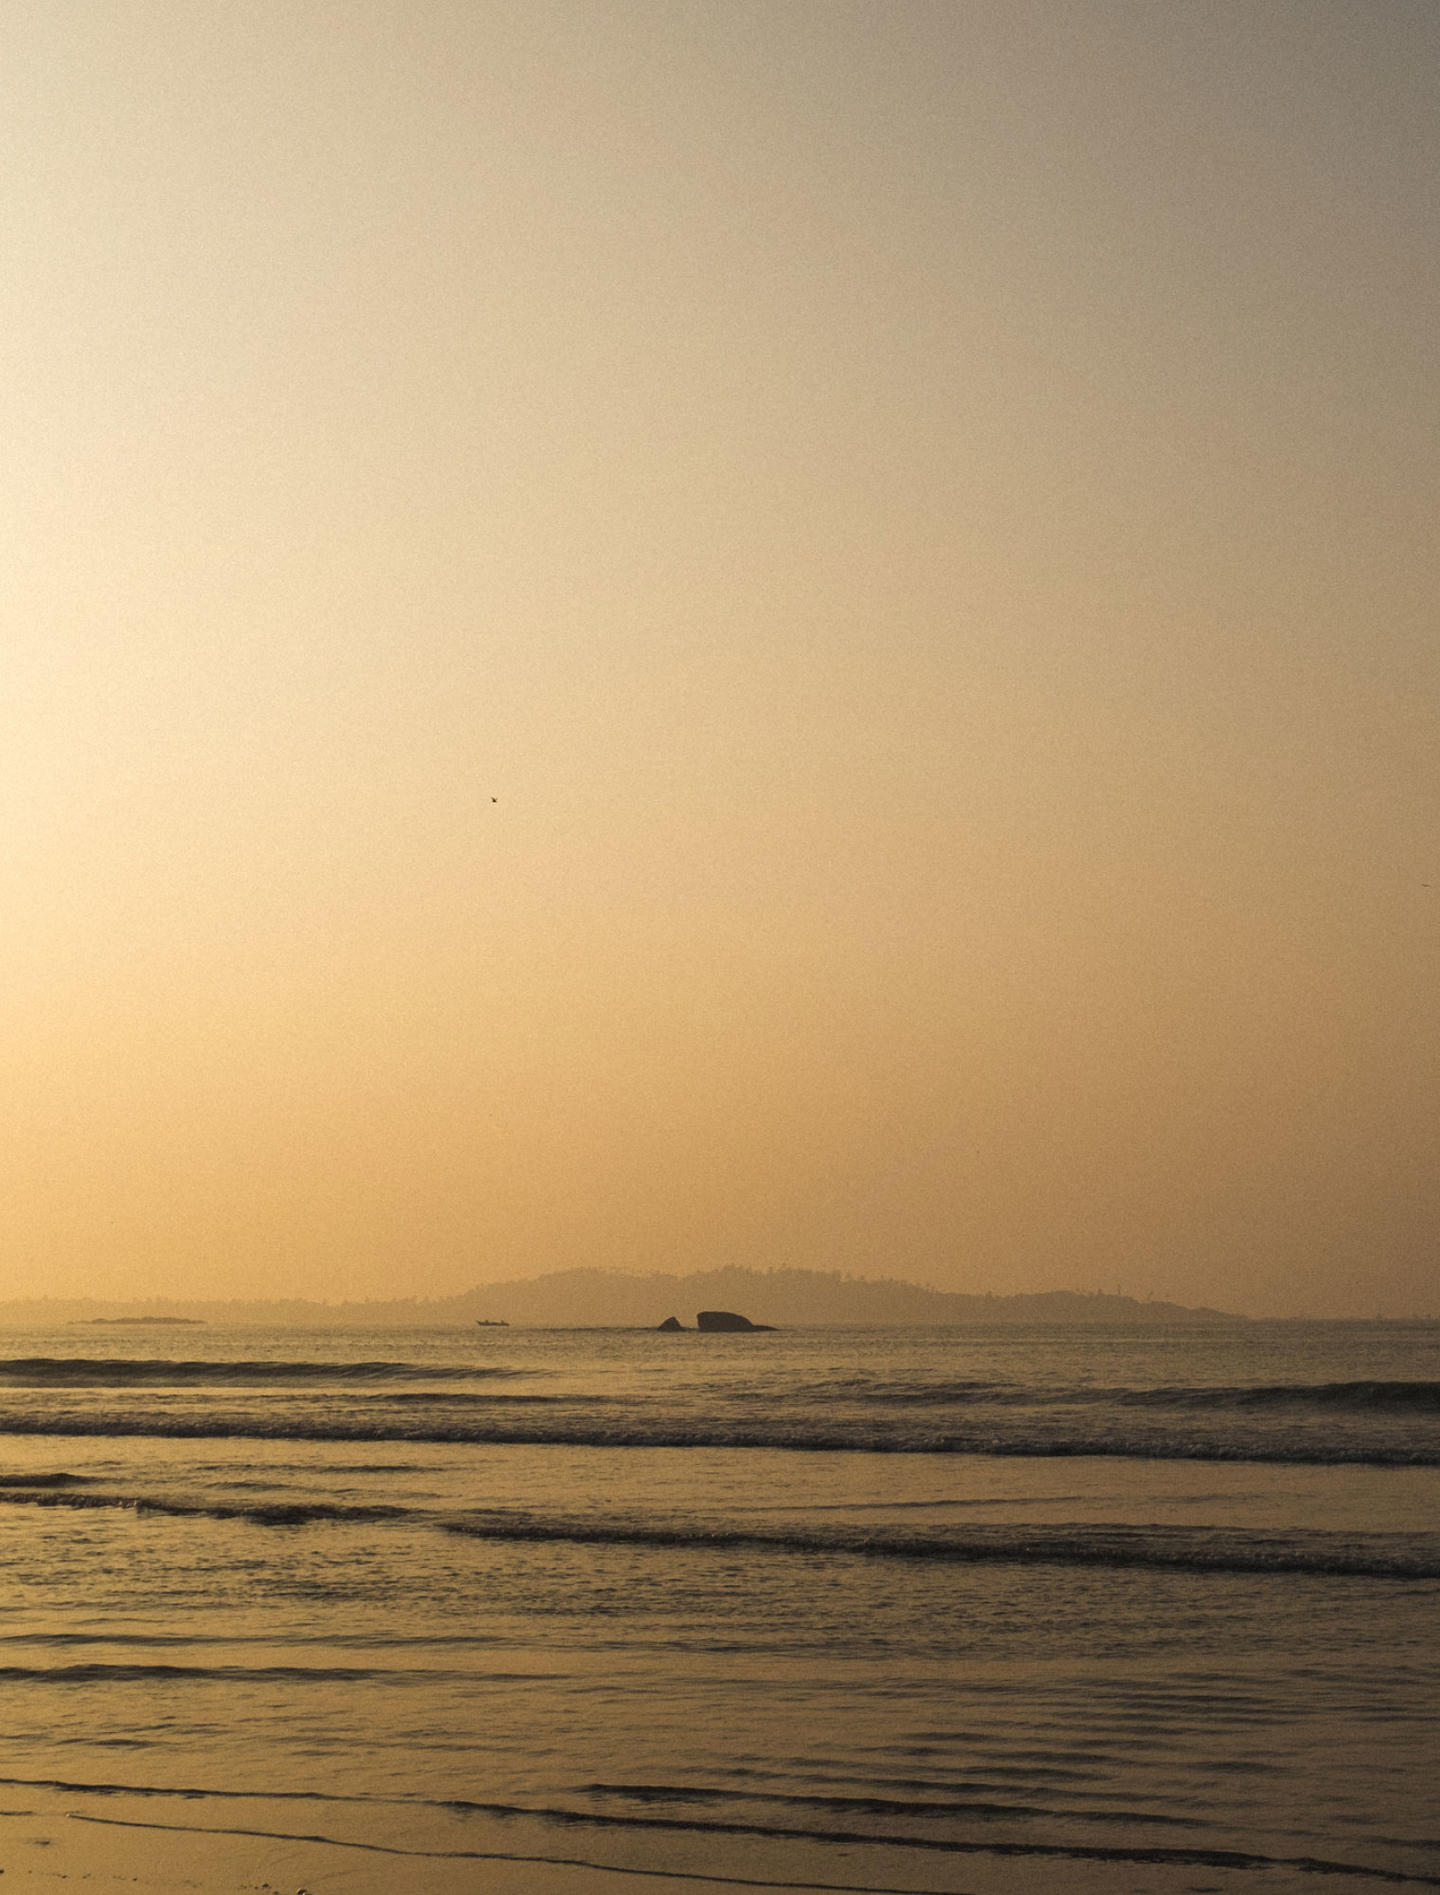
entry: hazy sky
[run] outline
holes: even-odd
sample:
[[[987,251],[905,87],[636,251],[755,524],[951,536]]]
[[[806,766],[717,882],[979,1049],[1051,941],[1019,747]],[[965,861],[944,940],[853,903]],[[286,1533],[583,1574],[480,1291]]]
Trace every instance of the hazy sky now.
[[[578,1263],[661,1270],[796,1264],[998,1291],[1092,1285],[1266,1312],[1440,1312],[1440,784],[1436,604],[1440,586],[1440,5],[1414,0],[8,0],[0,16],[3,583],[0,1294],[425,1295]]]

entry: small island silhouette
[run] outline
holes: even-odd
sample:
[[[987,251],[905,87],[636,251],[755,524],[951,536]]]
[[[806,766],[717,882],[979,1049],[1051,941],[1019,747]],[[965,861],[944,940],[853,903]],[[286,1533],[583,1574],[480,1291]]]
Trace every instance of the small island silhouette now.
[[[696,1328],[701,1333],[771,1332],[776,1326],[754,1322],[742,1315],[730,1311],[704,1310],[697,1313]],[[685,1326],[672,1314],[664,1319],[657,1327],[660,1332],[672,1333],[683,1331]]]

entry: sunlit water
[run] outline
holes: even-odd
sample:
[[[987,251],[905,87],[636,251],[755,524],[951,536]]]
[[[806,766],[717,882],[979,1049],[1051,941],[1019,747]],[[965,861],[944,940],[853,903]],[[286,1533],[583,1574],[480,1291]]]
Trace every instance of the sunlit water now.
[[[1440,1328],[1260,1325],[1238,1330],[1104,1333],[814,1331],[736,1336],[506,1330],[329,1332],[81,1327],[6,1335],[1,1348],[0,1703],[8,1780],[203,1792],[213,1814],[241,1793],[292,1798],[307,1830],[441,1850],[497,1819],[516,1854],[856,1888],[985,1889],[988,1875],[1033,1865],[1033,1887],[1063,1887],[1067,1866],[1110,1863],[1116,1890],[1439,1887]]]

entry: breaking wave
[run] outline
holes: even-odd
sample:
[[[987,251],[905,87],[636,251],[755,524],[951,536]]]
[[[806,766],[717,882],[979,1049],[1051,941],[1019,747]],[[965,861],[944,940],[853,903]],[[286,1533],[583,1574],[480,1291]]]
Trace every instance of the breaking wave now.
[[[1340,1433],[1319,1429],[1283,1434],[1262,1428],[1162,1429],[1152,1420],[1130,1428],[1121,1412],[1090,1427],[1033,1413],[1024,1419],[994,1416],[960,1425],[896,1418],[892,1423],[806,1412],[759,1421],[710,1415],[689,1420],[605,1397],[515,1397],[497,1394],[479,1402],[398,1402],[383,1394],[323,1416],[306,1407],[231,1408],[226,1412],[178,1407],[115,1409],[37,1407],[0,1409],[0,1436],[240,1440],[417,1445],[493,1445],[939,1454],[1052,1459],[1092,1457],[1294,1465],[1414,1467],[1440,1466],[1440,1432]]]
[[[446,1531],[490,1540],[730,1549],[749,1548],[947,1562],[1167,1569],[1184,1571],[1422,1580],[1440,1578],[1440,1537],[1378,1534],[1354,1538],[1321,1530],[1265,1533],[1239,1530],[1116,1526],[1040,1528],[1007,1525],[954,1527],[934,1532],[833,1528],[783,1529],[612,1521],[452,1518],[439,1522]]]
[[[1133,1388],[1098,1386],[1047,1387],[979,1381],[832,1385],[828,1392],[845,1400],[884,1407],[1051,1406],[1115,1405],[1141,1407],[1220,1410],[1311,1409],[1386,1414],[1440,1413],[1440,1381],[1398,1381],[1362,1380],[1319,1384],[1181,1385]]]
[[[1278,1408],[1308,1408],[1383,1413],[1440,1413],[1440,1381],[1392,1381],[1364,1380],[1315,1384],[1286,1384],[1228,1387],[1162,1388],[1119,1391],[1112,1397],[1123,1404],[1251,1409]]]
[[[232,1386],[406,1382],[462,1382],[526,1375],[527,1371],[494,1366],[436,1366],[384,1360],[339,1362],[264,1360],[236,1361],[32,1357],[0,1359],[0,1385],[23,1387]]]
[[[837,1555],[874,1559],[1175,1570],[1193,1572],[1415,1580],[1440,1579],[1440,1533],[1346,1535],[1321,1529],[1269,1531],[1155,1526],[1041,1526],[952,1523],[922,1527],[822,1524],[772,1527],[717,1521],[531,1515],[523,1512],[433,1510],[401,1504],[351,1504],[314,1500],[249,1500],[108,1491],[90,1483],[77,1487],[37,1483],[31,1491],[12,1486],[0,1493],[0,1503],[79,1509],[130,1509],[138,1514],[240,1521],[260,1526],[398,1525],[491,1542]]]

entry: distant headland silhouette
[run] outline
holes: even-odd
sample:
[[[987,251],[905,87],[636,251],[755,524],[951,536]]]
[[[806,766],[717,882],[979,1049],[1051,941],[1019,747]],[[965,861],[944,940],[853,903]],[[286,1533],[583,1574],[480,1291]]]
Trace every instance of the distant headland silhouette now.
[[[1247,1322],[1247,1318],[1210,1308],[1195,1308],[1115,1294],[1062,1290],[1003,1296],[938,1290],[911,1282],[800,1269],[760,1270],[729,1267],[684,1275],[577,1268],[481,1286],[450,1298],[328,1303],[314,1300],[32,1299],[0,1302],[0,1324],[26,1325],[89,1321],[178,1321],[308,1327],[329,1326],[629,1327],[656,1330],[671,1310],[745,1311],[757,1325],[777,1326],[1080,1327],[1185,1325]]]

